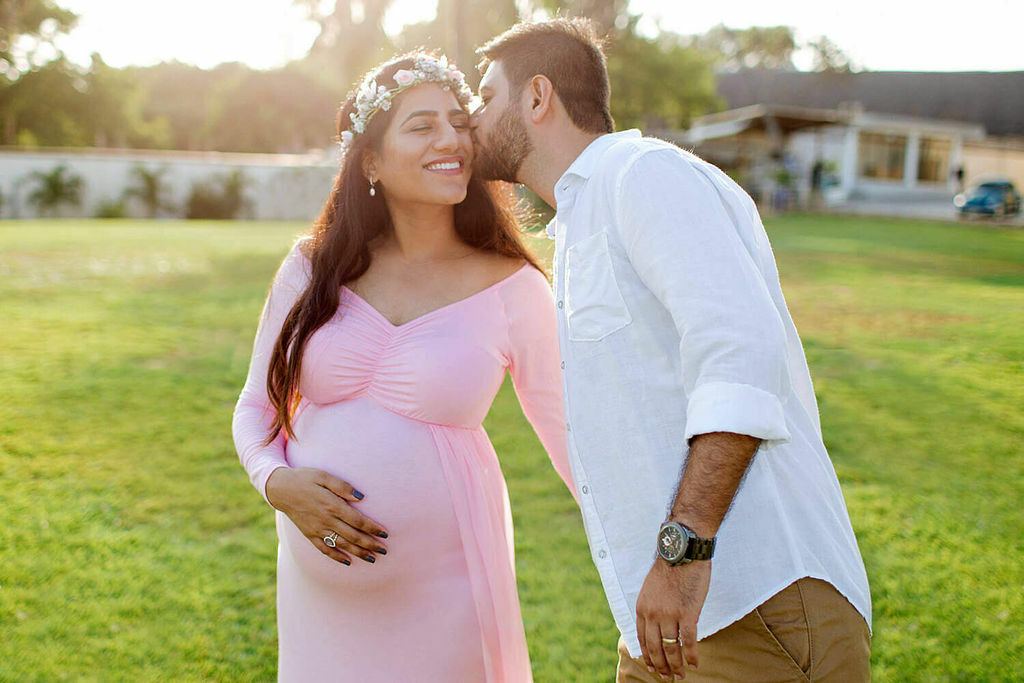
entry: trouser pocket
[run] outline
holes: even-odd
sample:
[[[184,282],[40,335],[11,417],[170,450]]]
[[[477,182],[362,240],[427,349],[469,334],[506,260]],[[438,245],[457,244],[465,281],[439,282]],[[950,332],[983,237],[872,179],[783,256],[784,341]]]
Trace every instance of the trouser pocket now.
[[[783,653],[791,659],[794,665],[805,677],[809,675],[811,667],[811,636],[802,593],[799,582],[795,582],[770,598],[764,603],[756,608],[755,612],[764,628],[766,636],[772,639]]]

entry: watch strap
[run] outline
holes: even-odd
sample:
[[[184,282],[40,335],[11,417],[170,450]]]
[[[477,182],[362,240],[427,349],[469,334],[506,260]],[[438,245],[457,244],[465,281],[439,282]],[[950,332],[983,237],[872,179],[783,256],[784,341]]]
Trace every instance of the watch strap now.
[[[684,555],[688,560],[711,560],[716,543],[716,538],[705,539],[703,538],[695,537],[690,539],[688,546]]]

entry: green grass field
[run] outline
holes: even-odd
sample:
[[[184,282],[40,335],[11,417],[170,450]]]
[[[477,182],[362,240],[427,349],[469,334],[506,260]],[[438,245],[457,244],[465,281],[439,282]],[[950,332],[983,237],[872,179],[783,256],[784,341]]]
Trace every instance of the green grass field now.
[[[275,543],[272,516],[239,467],[230,438],[231,411],[246,370],[254,327],[271,274],[301,225],[253,223],[41,222],[0,222],[0,662],[0,681],[103,680],[271,680],[275,673],[274,573]],[[826,441],[836,464],[870,576],[874,603],[873,670],[877,681],[1024,680],[1024,458],[1024,231],[913,222],[806,215],[778,217],[768,221],[790,307],[804,340],[821,407]],[[536,680],[542,682],[613,680],[616,636],[588,551],[578,516],[506,386],[487,421],[508,478],[515,516],[520,590]]]

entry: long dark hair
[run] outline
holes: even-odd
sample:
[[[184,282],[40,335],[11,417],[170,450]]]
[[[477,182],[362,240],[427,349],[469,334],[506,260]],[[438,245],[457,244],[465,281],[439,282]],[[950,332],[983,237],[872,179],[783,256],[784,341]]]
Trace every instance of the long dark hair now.
[[[371,198],[361,162],[366,150],[378,151],[395,109],[374,113],[363,134],[354,136],[324,207],[301,247],[311,262],[311,280],[285,319],[270,358],[267,377],[267,395],[275,413],[268,444],[283,430],[294,438],[291,419],[299,400],[298,382],[305,345],[310,336],[337,313],[341,286],[362,276],[371,264],[370,244],[376,238],[394,229],[383,196],[388,191],[382,187]],[[467,197],[454,207],[454,227],[460,240],[471,247],[525,260],[540,270],[537,261],[522,243],[510,187],[482,181],[474,175],[469,179]],[[393,59],[372,71],[378,84],[393,88],[398,86],[393,77],[397,70],[413,68],[415,58],[425,53],[410,53]],[[350,116],[355,110],[355,89],[337,113],[338,136],[351,125]]]

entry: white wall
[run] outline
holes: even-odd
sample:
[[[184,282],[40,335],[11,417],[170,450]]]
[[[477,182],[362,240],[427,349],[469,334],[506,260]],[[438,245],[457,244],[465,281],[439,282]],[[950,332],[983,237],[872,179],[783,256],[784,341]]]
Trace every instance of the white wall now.
[[[121,199],[126,189],[137,183],[131,171],[138,165],[150,170],[167,169],[163,177],[167,190],[165,197],[173,208],[160,214],[167,217],[182,217],[194,183],[211,183],[217,177],[239,170],[244,174],[246,207],[242,217],[263,220],[311,220],[317,216],[330,191],[338,166],[338,159],[333,151],[303,155],[236,154],[197,152],[175,152],[128,150],[26,150],[6,148],[0,150],[0,190],[3,200],[0,212],[1,218],[35,218],[38,211],[27,201],[38,181],[31,176],[33,172],[49,172],[59,165],[66,165],[70,173],[82,177],[82,201],[80,206],[63,206],[58,215],[65,217],[92,217],[102,203]],[[144,216],[146,209],[136,200],[126,200],[125,207],[129,216]]]

